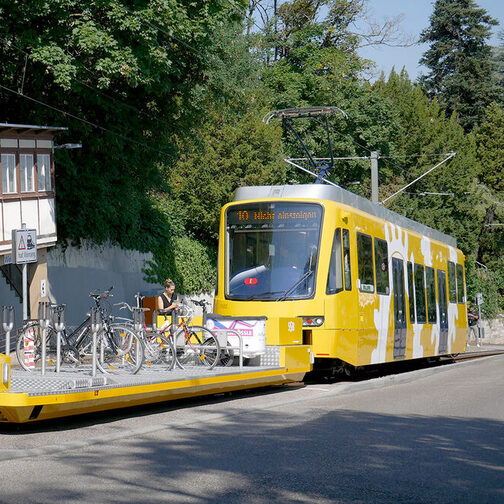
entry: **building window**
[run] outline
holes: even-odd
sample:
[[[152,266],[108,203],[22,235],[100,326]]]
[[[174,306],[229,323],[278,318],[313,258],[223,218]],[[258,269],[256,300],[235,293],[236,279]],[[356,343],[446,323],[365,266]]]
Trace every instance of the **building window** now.
[[[388,246],[386,241],[375,237],[375,258],[376,280],[376,289],[379,294],[389,294],[389,282],[388,259]]]
[[[12,194],[17,192],[16,181],[16,158],[15,154],[1,154],[2,176],[2,190],[3,194]]]
[[[38,154],[37,157],[38,188],[38,191],[51,191],[51,178],[50,155],[48,154]]]
[[[357,233],[357,243],[358,265],[358,271],[360,283],[360,290],[364,292],[374,293],[374,281],[373,258],[372,237],[361,233]]]
[[[20,177],[21,193],[34,192],[34,166],[33,161],[34,159],[32,154],[20,154]]]

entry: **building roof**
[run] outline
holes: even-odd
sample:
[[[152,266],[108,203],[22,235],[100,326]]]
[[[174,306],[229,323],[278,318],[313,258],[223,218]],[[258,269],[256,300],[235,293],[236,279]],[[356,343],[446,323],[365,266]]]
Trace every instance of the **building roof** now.
[[[45,134],[55,134],[59,132],[66,131],[69,129],[66,127],[38,126],[34,125],[12,124],[8,123],[0,123],[0,134],[31,135],[35,136]]]

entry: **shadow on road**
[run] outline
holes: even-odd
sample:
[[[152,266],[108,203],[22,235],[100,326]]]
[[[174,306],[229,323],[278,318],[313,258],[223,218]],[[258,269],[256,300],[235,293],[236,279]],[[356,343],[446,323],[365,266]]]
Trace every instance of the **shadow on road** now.
[[[54,455],[62,465],[81,478],[107,480],[107,485],[118,490],[116,494],[105,495],[92,485],[85,490],[71,487],[63,478],[58,489],[52,486],[50,500],[40,493],[38,502],[75,501],[85,497],[85,501],[106,504],[116,502],[263,503],[455,503],[494,504],[504,502],[504,426],[502,422],[480,419],[437,418],[383,415],[343,410],[314,409],[310,421],[298,414],[285,415],[267,410],[246,412],[212,422],[162,428],[154,434],[146,434],[78,452],[70,452]],[[109,455],[115,457],[112,465]],[[6,503],[10,496],[3,495]]]

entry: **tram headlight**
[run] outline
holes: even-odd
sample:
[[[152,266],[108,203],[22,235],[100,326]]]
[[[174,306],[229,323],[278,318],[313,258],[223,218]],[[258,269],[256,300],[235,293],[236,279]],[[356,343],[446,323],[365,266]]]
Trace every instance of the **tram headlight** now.
[[[303,327],[317,327],[321,326],[324,322],[324,317],[320,316],[307,316],[302,318]]]

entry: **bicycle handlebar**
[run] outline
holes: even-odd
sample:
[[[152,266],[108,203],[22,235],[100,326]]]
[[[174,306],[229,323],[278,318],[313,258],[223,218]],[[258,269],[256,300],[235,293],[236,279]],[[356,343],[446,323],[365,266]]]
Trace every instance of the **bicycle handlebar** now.
[[[119,306],[121,310],[127,308],[131,313],[133,309],[132,308],[127,302],[121,302],[119,303],[114,303],[114,306]]]
[[[101,292],[97,289],[89,293],[89,297],[91,297],[96,300],[101,299],[99,298],[107,299],[108,297],[112,297],[111,291],[113,290],[114,286],[111,286],[110,288]]]
[[[127,302],[122,302],[118,303],[114,303],[114,306],[119,306],[121,310],[126,308],[131,312],[132,312],[136,309],[140,309],[142,311],[147,312],[145,311],[150,311],[150,308],[145,307],[135,308],[131,307]]]
[[[190,299],[191,302],[195,304],[200,306],[200,307],[204,308],[206,307],[208,303],[205,301],[201,301],[193,299]]]

